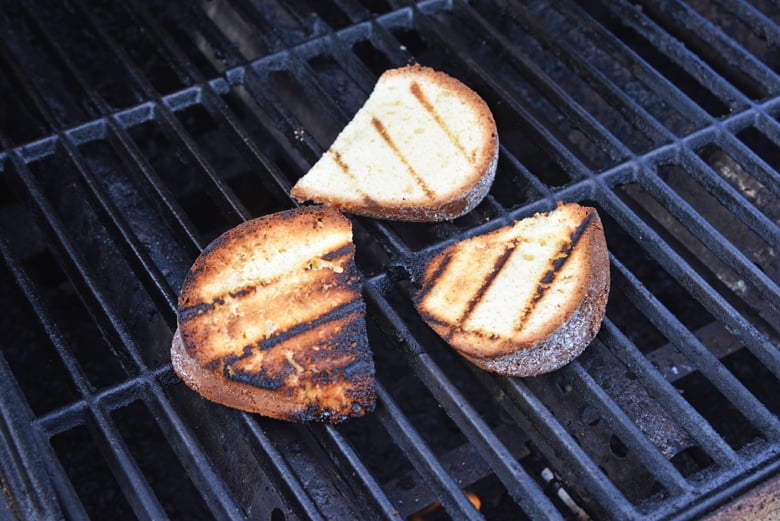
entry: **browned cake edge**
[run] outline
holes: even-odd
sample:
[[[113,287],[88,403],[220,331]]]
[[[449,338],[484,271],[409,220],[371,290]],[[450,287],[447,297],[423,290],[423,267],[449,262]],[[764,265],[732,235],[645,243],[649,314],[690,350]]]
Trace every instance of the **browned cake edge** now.
[[[579,207],[589,216],[589,222],[578,241],[588,258],[584,260],[587,283],[582,285],[582,291],[572,295],[568,306],[564,307],[558,315],[550,318],[550,326],[547,333],[523,343],[508,340],[497,340],[487,335],[462,330],[458,324],[443,323],[420,308],[419,292],[416,304],[423,320],[464,357],[481,368],[507,376],[532,376],[553,371],[567,364],[582,353],[599,331],[606,309],[610,285],[608,252],[601,221],[595,208]],[[432,259],[425,273],[429,274],[437,267],[448,250],[457,247],[456,243]]]
[[[497,127],[491,111],[483,99],[474,91],[460,81],[438,70],[416,64],[400,68],[388,70],[380,77],[379,82],[384,78],[395,75],[412,75],[417,78],[424,77],[431,82],[446,86],[450,90],[456,92],[471,105],[478,114],[486,135],[484,152],[481,159],[474,167],[473,173],[465,188],[459,192],[421,204],[380,201],[362,201],[358,203],[348,200],[324,197],[296,185],[291,189],[291,196],[300,202],[314,201],[334,207],[349,213],[380,219],[414,222],[436,222],[454,219],[466,214],[477,206],[488,193],[495,177],[499,151]]]

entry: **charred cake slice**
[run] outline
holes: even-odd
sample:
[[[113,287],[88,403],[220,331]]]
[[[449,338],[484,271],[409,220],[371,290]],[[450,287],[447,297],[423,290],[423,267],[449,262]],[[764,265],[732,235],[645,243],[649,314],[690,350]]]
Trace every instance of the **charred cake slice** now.
[[[336,207],[347,212],[383,219],[429,222],[453,219],[470,211],[486,196],[494,179],[498,155],[498,139],[495,121],[486,103],[475,92],[453,77],[430,68],[414,65],[387,71],[381,76],[366,102],[315,165],[292,188],[291,195],[301,202],[310,200]]]
[[[509,376],[530,376],[553,371],[568,363],[581,353],[597,334],[604,316],[610,285],[608,252],[600,218],[595,209],[571,203],[559,205],[553,212],[537,214],[500,229],[453,244],[431,259],[425,267],[422,286],[415,298],[416,307],[426,323],[462,355],[481,368]]]
[[[365,306],[361,297],[359,275],[355,266],[351,222],[336,210],[321,205],[275,213],[246,222],[219,236],[195,261],[184,282],[179,301],[178,325],[171,351],[173,367],[183,381],[206,398],[228,406],[288,421],[320,420],[335,423],[352,416],[360,416],[373,409],[375,401],[373,359],[368,343],[365,322]]]

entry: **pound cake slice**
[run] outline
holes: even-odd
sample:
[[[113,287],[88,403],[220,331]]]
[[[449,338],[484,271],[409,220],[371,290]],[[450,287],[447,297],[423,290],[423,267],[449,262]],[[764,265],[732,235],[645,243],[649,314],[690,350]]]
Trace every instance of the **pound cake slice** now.
[[[428,325],[468,360],[484,369],[508,376],[532,376],[556,370],[577,357],[593,339],[599,330],[605,311],[610,285],[608,252],[600,218],[595,209],[571,203],[560,205],[550,213],[540,213],[503,228],[453,244],[431,259],[425,267],[422,286],[415,296],[417,310]]]
[[[376,218],[407,221],[430,222],[454,219],[470,211],[486,196],[494,179],[498,155],[498,139],[495,121],[485,101],[461,82],[444,73],[425,67],[415,65],[387,71],[381,76],[366,102],[315,165],[292,188],[291,195],[300,202],[311,200],[338,208],[344,211]]]
[[[355,266],[351,222],[336,210],[321,205],[271,214],[246,222],[228,231],[210,244],[195,262],[185,279],[179,300],[178,329],[173,340],[171,353],[174,370],[185,383],[206,398],[228,406],[288,421],[324,421],[335,423],[373,410],[375,402],[374,365],[367,339],[364,304],[361,297],[359,275]]]

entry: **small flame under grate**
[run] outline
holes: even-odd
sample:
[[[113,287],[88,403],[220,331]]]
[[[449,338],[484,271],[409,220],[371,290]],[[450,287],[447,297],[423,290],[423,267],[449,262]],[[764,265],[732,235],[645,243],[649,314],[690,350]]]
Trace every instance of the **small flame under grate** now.
[[[452,1],[341,0],[328,4],[307,0],[205,0],[195,3],[136,0],[113,2],[0,1],[0,387],[0,518],[284,519],[697,519],[744,493],[748,498],[716,514],[720,520],[742,505],[776,494],[780,464],[780,87],[780,12],[770,0]],[[382,71],[417,61],[462,79],[485,99],[496,117],[501,144],[497,176],[489,195],[473,212],[450,223],[412,224],[352,218],[378,380],[378,410],[337,426],[288,424],[227,409],[201,399],[177,380],[168,360],[178,292],[190,263],[213,238],[244,220],[292,207],[289,191],[362,104]],[[599,336],[579,359],[555,373],[525,380],[494,377],[467,364],[423,324],[412,305],[414,263],[448,244],[554,206],[561,199],[597,207],[605,226],[614,286]]]

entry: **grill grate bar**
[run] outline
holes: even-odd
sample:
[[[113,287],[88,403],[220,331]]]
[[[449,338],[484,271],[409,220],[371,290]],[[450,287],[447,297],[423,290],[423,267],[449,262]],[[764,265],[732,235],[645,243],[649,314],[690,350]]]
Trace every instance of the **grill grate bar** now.
[[[625,295],[669,340],[674,346],[688,358],[698,369],[743,415],[772,440],[780,439],[780,423],[736,378],[702,343],[699,339],[678,320],[670,311],[636,280],[631,280],[631,284],[621,285]],[[616,267],[623,277],[628,278],[632,276],[625,271],[625,267],[621,264]]]
[[[669,493],[677,497],[688,497],[692,491],[692,487],[674,466],[652,443],[636,424],[594,379],[576,359],[564,369],[565,374],[570,377],[575,389],[591,398],[588,403],[594,405],[598,410],[599,416],[607,421],[610,427],[626,446],[639,458],[646,469],[667,489]]]
[[[139,519],[152,521],[168,519],[167,515],[129,451],[115,424],[101,406],[91,408],[92,415],[87,423],[92,437],[99,441],[99,446],[106,449],[101,451],[107,460],[113,474],[117,480],[135,514]]]
[[[380,485],[374,478],[369,470],[346,439],[340,434],[337,428],[330,425],[324,425],[325,439],[331,443],[342,456],[350,472],[356,472],[356,477],[360,482],[365,493],[362,499],[373,506],[386,519],[393,519],[398,520],[402,519],[398,511],[390,501]]]
[[[724,151],[732,157],[757,180],[771,191],[775,196],[780,197],[780,173],[771,166],[744,143],[740,140],[728,135],[721,145]],[[760,131],[777,146],[780,146],[780,124],[763,110],[756,115],[755,126]],[[769,107],[777,113],[776,104]],[[734,131],[743,130],[739,128]]]
[[[145,367],[134,340],[123,322],[111,307],[98,287],[81,255],[68,237],[65,227],[41,191],[28,168],[21,160],[15,160],[14,164],[17,174],[40,213],[48,229],[54,236],[56,242],[55,248],[61,250],[61,257],[66,259],[63,267],[87,306],[99,317],[104,320],[96,319],[105,331],[113,331],[136,367],[144,371]]]
[[[461,430],[478,449],[485,459],[500,478],[516,502],[534,519],[561,519],[561,515],[532,478],[516,461],[511,452],[501,442],[486,423],[480,420],[478,413],[470,406],[465,398],[446,377],[432,359],[425,352],[414,358],[416,371],[428,388],[445,408],[447,412],[456,422]]]
[[[26,297],[38,321],[43,328],[64,365],[72,381],[82,396],[90,395],[92,388],[83,370],[75,359],[71,355],[62,335],[55,323],[48,319],[50,315],[37,290],[25,271],[13,256],[5,240],[0,240],[0,254],[19,287]]]
[[[709,65],[687,48],[684,44],[667,33],[654,22],[633,5],[629,4],[624,0],[616,2],[604,2],[602,5],[651,43],[655,49],[662,50],[667,57],[698,81],[702,87],[710,91],[732,108],[738,105],[750,105],[748,98],[713,70]]]
[[[151,519],[162,519],[159,505],[153,494],[147,490],[146,480],[134,465],[130,456],[117,445],[120,439],[113,428],[109,428],[102,417],[101,398],[113,398],[120,391],[123,395],[126,391],[134,394],[137,381],[147,381],[148,377],[141,377],[137,380],[131,380],[111,389],[105,390],[96,395],[78,363],[61,340],[62,336],[55,325],[46,319],[49,315],[28,278],[13,259],[1,240],[0,249],[6,263],[20,285],[40,322],[61,358],[83,399],[69,407],[54,412],[35,422],[52,434],[66,430],[84,421],[85,404],[99,425],[106,438],[111,440],[110,445],[111,449],[106,448],[106,456],[115,457],[118,465],[112,468],[119,481],[124,481],[129,502],[137,509],[137,513]],[[63,484],[55,483],[58,493],[65,499],[65,509],[70,512],[79,512],[84,510],[77,500],[66,500],[76,497],[66,477]],[[140,357],[132,346],[124,345],[137,364],[143,367]],[[101,299],[87,275],[84,282],[97,300]],[[72,247],[65,238],[61,238],[61,247],[72,252]],[[47,464],[56,466],[63,477],[64,473],[56,459],[52,462],[47,459]],[[56,221],[47,220],[51,228],[60,228]],[[36,203],[46,205],[40,201],[41,194],[33,195]],[[114,330],[122,337],[122,328],[114,326]],[[76,256],[65,256],[78,265]],[[104,313],[109,316],[113,314],[104,307]],[[215,481],[213,476],[205,482],[210,483]],[[107,320],[114,321],[115,317],[108,316]],[[53,219],[53,212],[47,214]],[[162,393],[158,387],[157,394]]]
[[[534,519],[560,519],[560,514],[531,476],[523,469],[509,450],[497,437],[489,427],[442,371],[430,356],[425,353],[422,347],[405,325],[402,319],[382,296],[379,287],[387,281],[383,279],[373,279],[367,287],[368,294],[386,319],[390,321],[397,334],[403,338],[403,346],[409,356],[415,372],[463,433],[478,450],[501,480],[515,501]]]
[[[176,302],[177,298],[172,288],[159,269],[146,252],[119,212],[105,192],[100,186],[95,175],[88,166],[76,147],[67,136],[61,142],[70,160],[76,167],[80,175],[87,185],[98,206],[107,218],[102,219],[103,223],[111,226],[112,230],[120,238],[115,242],[126,249],[128,254],[123,256],[130,259],[136,263],[135,273],[139,273],[146,282],[147,291],[161,303],[167,306]]]
[[[175,200],[173,195],[163,182],[153,167],[119,121],[114,116],[108,119],[109,132],[108,137],[113,149],[129,164],[133,165],[145,183],[145,188],[149,190],[153,199],[159,202],[165,211],[165,215],[172,219],[172,223],[188,245],[195,251],[200,251],[205,248],[206,242],[198,236],[189,217]],[[157,106],[152,106],[154,111]]]
[[[737,189],[727,182],[708,164],[700,156],[684,148],[681,157],[681,164],[686,167],[686,171],[700,183],[717,199],[746,225],[774,248],[780,249],[780,228],[769,218],[746,200]]]
[[[724,10],[737,17],[747,26],[754,29],[755,33],[761,36],[768,42],[775,42],[780,41],[780,29],[775,22],[766,15],[751,4],[747,2],[734,2],[727,0],[714,0],[719,8]]]
[[[536,87],[540,92],[544,92],[559,109],[566,118],[572,120],[575,127],[580,128],[587,136],[597,136],[596,142],[614,161],[631,156],[630,152],[624,144],[615,136],[597,119],[579,104],[561,87],[541,70],[541,68],[524,55],[518,52],[510,40],[499,33],[491,32],[491,28],[487,21],[479,15],[477,11],[460,0],[458,4],[459,10],[469,18],[464,23],[469,26],[476,25],[485,37],[499,43],[502,50],[513,65],[521,71],[524,77]],[[630,111],[628,107],[629,103],[622,99],[622,92],[616,89],[610,89],[610,96],[620,96],[615,99],[621,99],[621,113],[634,115],[641,108],[632,103]],[[658,137],[654,136],[654,140],[658,142]]]
[[[197,146],[165,104],[157,103],[155,106],[158,118],[163,122],[162,128],[168,135],[175,134],[178,139],[171,139],[177,143],[182,143],[190,156],[205,174],[210,182],[221,197],[215,198],[227,206],[226,212],[232,212],[244,220],[248,218],[248,212],[238,200],[232,190],[223,183],[199,151]],[[154,97],[158,96],[146,79],[138,72],[124,52],[115,41],[87,12],[83,14],[103,40],[107,47],[130,74],[139,87],[148,95]],[[52,42],[63,62],[89,95],[90,99],[102,109],[103,113],[107,113],[107,105],[94,90],[90,88],[87,82],[72,63],[59,44]]]
[[[659,402],[672,417],[676,418],[702,449],[722,468],[735,468],[739,466],[740,461],[734,450],[729,446],[702,416],[681,397],[678,390],[671,385],[638,349],[617,327],[610,319],[605,318],[600,333],[601,342],[637,375],[637,379],[647,390],[650,395]]]
[[[607,197],[602,202],[617,222],[621,223],[624,229],[634,237],[641,238],[640,245],[674,278],[684,287],[719,321],[729,330],[734,332],[751,352],[771,371],[780,378],[780,354],[775,346],[729,303],[720,295],[710,285],[670,248],[660,236],[615,197]]]
[[[175,452],[196,488],[215,517],[219,519],[239,521],[245,518],[231,491],[227,487],[223,479],[217,474],[211,461],[189,426],[178,414],[164,393],[157,379],[150,378],[146,381],[147,387],[145,402],[153,414],[166,439]]]
[[[150,101],[110,115],[106,102],[66,54],[67,45],[47,33],[43,15],[38,19],[29,3],[23,7],[47,46],[93,106],[105,115],[65,131],[63,118],[48,106],[44,89],[24,73],[12,44],[0,45],[0,52],[21,85],[30,87],[30,98],[55,132],[51,138],[13,149],[0,137],[7,154],[0,155],[12,179],[18,178],[66,265],[66,272],[107,338],[118,338],[142,373],[96,393],[66,345],[58,347],[73,381],[82,376],[82,399],[36,419],[35,429],[50,436],[85,423],[107,451],[111,468],[140,517],[166,516],[121,439],[119,447],[108,446],[118,434],[109,412],[142,397],[211,509],[219,518],[242,518],[233,494],[162,390],[174,380],[168,364],[151,371],[146,368],[120,314],[102,296],[99,279],[82,257],[41,187],[46,180],[31,173],[28,163],[57,154],[73,165],[78,181],[87,187],[87,204],[102,217],[110,238],[148,291],[171,325],[175,316],[175,293],[87,161],[79,146],[92,141],[107,141],[138,176],[164,220],[185,236],[191,254],[204,248],[204,240],[128,130],[141,123],[156,125],[190,165],[230,222],[251,217],[178,116],[188,105],[202,108],[263,174],[258,176],[282,205],[289,205],[290,177],[257,145],[222,95],[234,91],[250,94],[242,103],[256,103],[263,127],[287,145],[302,166],[315,160],[323,148],[307,131],[301,140],[289,138],[295,129],[307,129],[283,103],[273,106],[274,94],[266,87],[274,70],[288,73],[313,100],[324,101],[323,113],[338,123],[346,121],[350,109],[307,60],[321,55],[336,59],[357,87],[367,93],[375,76],[349,48],[349,39],[361,32],[396,64],[413,58],[390,31],[414,29],[432,40],[431,50],[453,49],[455,66],[466,73],[478,91],[486,90],[520,116],[522,129],[576,181],[564,187],[548,187],[502,144],[501,159],[512,165],[534,200],[506,210],[493,195],[483,205],[492,222],[462,231],[459,225],[444,225],[441,241],[423,249],[429,252],[464,235],[552,206],[558,198],[597,199],[659,264],[778,377],[780,358],[775,346],[611,191],[616,184],[636,182],[705,243],[776,308],[780,302],[778,284],[755,267],[739,249],[669,185],[656,176],[656,166],[671,163],[685,169],[744,224],[777,249],[780,239],[776,225],[698,156],[696,146],[716,144],[776,194],[780,192],[777,173],[758,153],[731,132],[754,127],[777,145],[780,140],[776,100],[754,104],[732,84],[643,13],[635,12],[636,31],[693,76],[702,69],[705,87],[737,109],[741,103],[748,109],[716,121],[585,12],[583,32],[595,41],[602,31],[633,65],[632,76],[703,128],[679,139],[642,105],[597,69],[579,62],[578,52],[549,37],[533,14],[518,17],[539,29],[535,37],[653,143],[669,142],[638,157],[566,90],[502,36],[493,36],[486,18],[464,2],[429,2],[373,17],[355,1],[339,3],[352,26],[339,31],[325,21],[303,20],[296,7],[285,7],[313,37],[290,50],[275,51],[285,44],[284,29],[270,28],[248,0],[229,0],[228,6],[244,15],[258,34],[251,35],[274,53],[249,64],[223,31],[199,6],[190,7],[176,24],[191,40],[202,37],[213,66],[223,76],[207,84],[196,65],[138,1],[133,7],[167,55],[199,84],[161,98],[119,43],[96,20],[80,0],[77,7]],[[679,473],[578,361],[564,370],[656,478],[673,496],[644,506],[657,519],[726,485],[728,481],[773,457],[768,443],[737,454],[608,319],[601,337],[611,352],[631,367],[665,410],[680,414],[685,427],[722,470],[710,484],[692,484]],[[408,360],[418,377],[526,512],[545,517],[559,517],[559,512],[417,341]],[[458,37],[453,45],[443,20],[433,14],[439,6],[461,22],[473,25],[514,60],[513,65],[567,117],[619,164],[596,177],[554,131],[521,104]],[[483,376],[493,388],[503,387],[517,423],[531,426],[564,464],[572,468],[601,509],[626,519],[638,513],[566,432],[560,419],[537,398],[536,387]],[[677,345],[684,345],[703,372],[772,443],[780,439],[777,419],[666,309],[640,286],[638,279],[615,259],[630,301]],[[383,387],[376,417],[454,516],[480,516]],[[256,417],[231,416],[251,433],[249,443],[294,514],[312,518],[324,518],[316,487],[306,482],[274,443],[280,431],[266,431]],[[322,445],[355,496],[379,517],[398,518],[390,500],[347,441],[334,426],[307,430]],[[392,258],[416,259],[391,226],[357,219],[354,225],[367,228]],[[697,14],[695,34],[720,44],[716,51],[722,56],[749,56],[739,44],[712,33],[718,29]],[[73,500],[65,512],[87,516],[55,455],[46,462],[66,483],[56,485],[59,495]],[[54,344],[59,336],[35,288],[22,289],[36,315]],[[395,313],[372,279],[368,286],[376,305]],[[24,274],[7,246],[1,252],[13,275]],[[742,66],[749,75],[774,74],[759,62]],[[569,4],[555,8],[574,21],[583,8]],[[389,320],[404,339],[413,335],[401,319]],[[750,8],[741,15],[752,20],[761,14]],[[627,3],[607,10],[634,9]],[[380,285],[393,275],[380,275]]]
[[[269,463],[263,467],[273,470],[277,479],[275,485],[285,492],[284,498],[295,498],[294,506],[299,510],[298,514],[301,519],[323,520],[326,518],[319,511],[306,490],[284,457],[275,446],[273,441],[250,415],[246,413],[240,413],[242,424],[246,426],[255,442],[251,449],[263,451],[257,455]]]
[[[37,89],[25,74],[15,58],[7,47],[6,41],[0,41],[0,58],[10,67],[10,74],[22,87],[26,95],[32,102],[36,109],[46,122],[51,129],[57,130],[64,126],[64,122],[43,100]],[[6,138],[3,138],[3,148],[10,148],[6,142]]]
[[[91,300],[95,300],[102,318],[111,324],[110,329],[116,333],[136,365],[143,370],[145,366],[130,336],[117,316],[105,301],[96,287],[86,267],[67,237],[62,225],[38,188],[25,164],[13,154],[12,159],[17,172],[48,226],[57,239],[57,246],[65,252],[61,257],[67,259],[72,268],[67,270],[72,281],[85,289],[80,294]],[[101,414],[96,408],[92,387],[68,349],[60,343],[61,336],[56,329],[56,325],[50,323],[45,319],[49,314],[40,305],[37,298],[30,288],[24,287],[24,291],[61,357],[80,393],[86,399],[94,416]],[[134,507],[150,513],[150,518],[158,518],[158,508],[148,502],[150,496],[144,490],[145,485],[136,483],[144,478],[138,472],[132,471],[130,479],[131,483],[128,499]],[[219,490],[221,481],[201,467],[197,470],[208,477],[200,481],[208,495],[213,487]],[[10,263],[7,256],[6,260],[20,284],[25,284],[26,277]],[[223,505],[234,502],[223,492],[216,494],[218,504]],[[114,472],[120,480],[126,478],[114,466]],[[107,450],[108,455],[115,450],[116,438],[111,443],[112,450]],[[125,456],[113,454],[123,462]],[[201,454],[198,460],[203,464],[205,457]],[[234,504],[229,511],[236,511]],[[72,410],[77,412],[81,408],[77,407]],[[64,424],[58,427],[64,430]],[[186,428],[181,424],[180,430]],[[72,425],[73,416],[69,421]],[[157,392],[162,393],[158,387]]]
[[[625,60],[631,63],[633,74],[647,87],[666,101],[676,110],[687,117],[698,127],[703,126],[713,121],[711,116],[679,89],[679,87],[652,67],[634,51],[612,33],[608,31],[600,24],[584,9],[570,0],[556,3],[556,8],[573,20],[577,20],[583,30],[587,32],[595,42],[608,43],[610,49],[614,49],[615,55],[623,56]],[[569,47],[558,44],[554,38],[549,38],[544,34],[539,36],[549,40],[549,45],[559,48],[565,57],[571,54],[572,58],[567,64],[585,78],[595,75],[597,77],[603,74],[596,69],[592,71],[589,63],[585,60],[577,60],[576,55]],[[623,89],[615,87],[616,95],[622,98],[624,94]],[[592,79],[589,83],[598,84]],[[629,102],[628,107],[632,106],[634,102]],[[624,114],[629,119],[631,114]],[[658,128],[659,132],[667,133]]]
[[[55,491],[51,477],[47,474],[42,455],[45,449],[38,435],[32,427],[34,416],[26,402],[13,373],[1,352],[0,354],[0,469],[2,469],[2,484],[4,493],[0,495],[0,501],[5,501],[8,495],[16,502],[16,511],[34,514],[39,519],[58,519],[63,516],[60,506],[55,500]],[[7,504],[5,507],[0,506],[0,519],[15,520]]]
[[[104,100],[93,90],[59,44],[50,37],[44,40],[54,51],[62,63],[73,77],[79,84],[93,103],[102,109],[104,114],[109,112]],[[171,198],[164,194],[164,189],[161,190],[159,181],[152,181],[155,176],[150,174],[152,168],[142,159],[136,162],[146,178],[151,181],[160,200],[168,206],[177,221],[187,223],[187,219],[178,208],[174,208],[170,202]],[[130,140],[123,128],[115,123],[118,119],[116,115],[108,119],[109,126],[124,147],[129,152],[131,159],[142,158],[142,154],[130,144]],[[41,110],[53,128],[62,128],[62,122],[55,116],[50,116],[42,102],[38,101]],[[36,17],[31,17],[43,34],[49,34]],[[37,92],[37,88],[27,85],[30,94]],[[192,236],[189,238],[199,245],[199,241]],[[18,72],[19,78],[25,78],[24,73]],[[184,226],[186,230],[192,229],[192,225]],[[40,100],[40,96],[36,94],[33,99]],[[61,137],[61,131],[57,135]]]
[[[723,32],[717,29],[713,24],[692,8],[677,0],[660,4],[656,3],[657,9],[667,12],[674,20],[681,21],[687,29],[698,36],[721,55],[728,63],[735,64],[742,72],[758,81],[771,92],[777,92],[780,88],[780,82],[774,72],[739,45],[736,41],[730,38]],[[648,0],[652,2],[658,0]]]
[[[378,401],[377,408],[375,412],[395,442],[404,452],[408,459],[423,478],[431,487],[437,495],[445,509],[452,515],[462,519],[485,519],[469,501],[451,475],[446,471],[430,448],[381,384],[377,382],[376,389]]]
[[[156,369],[130,378],[119,383],[96,391],[90,395],[83,394],[81,399],[44,414],[36,418],[34,422],[44,437],[51,438],[84,423],[87,410],[97,404],[107,410],[112,410],[120,408],[138,399],[145,393],[141,390],[155,379],[170,379],[172,371],[170,364],[165,364]]]
[[[157,105],[159,112],[161,127],[165,133],[169,136],[175,147],[179,149],[183,146],[189,159],[184,158],[188,163],[193,162],[197,165],[198,169],[208,179],[208,186],[214,195],[213,199],[221,205],[221,210],[234,221],[238,219],[244,221],[250,219],[250,213],[228,185],[218,175],[200,150],[199,146],[195,143],[192,137],[174,115],[166,108],[161,105]]]
[[[519,424],[529,422],[551,449],[577,477],[582,485],[591,493],[591,498],[596,502],[615,520],[635,519],[637,514],[635,508],[598,467],[560,423],[551,412],[527,386],[521,379],[501,378],[485,374],[475,369],[472,371],[479,380],[490,386],[497,386],[503,390],[517,409],[506,408]]]
[[[547,30],[529,13],[528,9],[519,4],[511,4],[509,15],[525,28],[541,43],[550,50],[579,76],[607,102],[616,109],[624,118],[641,131],[655,144],[672,139],[671,132],[663,126],[639,104],[630,98],[627,94],[587,60],[580,56],[574,48],[561,42],[555,35]],[[619,143],[620,157],[626,158],[632,155],[625,145],[621,143],[610,133],[611,139]],[[579,103],[567,96],[566,104],[580,107]],[[589,18],[583,16],[575,19],[585,21]],[[601,134],[610,131],[604,130]],[[540,89],[541,93],[547,91]],[[554,85],[554,81],[548,80]]]
[[[736,271],[750,283],[759,293],[776,307],[780,307],[780,289],[764,272],[759,269],[737,248],[684,200],[679,197],[667,184],[663,182],[655,175],[640,176],[639,180],[643,188],[655,198],[699,240],[725,263]]]

